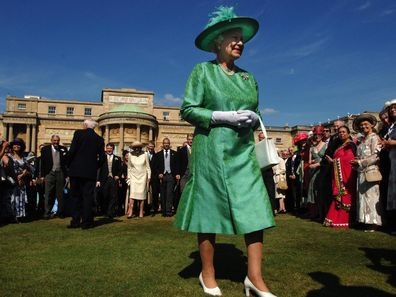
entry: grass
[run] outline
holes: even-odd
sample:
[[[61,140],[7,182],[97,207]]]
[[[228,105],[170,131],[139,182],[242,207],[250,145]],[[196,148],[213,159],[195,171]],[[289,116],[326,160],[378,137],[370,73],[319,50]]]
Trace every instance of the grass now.
[[[57,219],[0,227],[0,296],[204,296],[197,279],[200,269],[200,263],[195,234],[181,232],[171,226],[174,219],[157,216],[138,220],[121,218],[109,224],[103,224],[91,230],[66,229],[69,219]],[[263,272],[271,291],[279,297],[320,296],[364,296],[377,297],[396,296],[396,238],[381,232],[367,233],[357,230],[340,230],[325,228],[318,224],[288,215],[276,216],[277,227],[265,232]],[[215,259],[218,282],[225,296],[243,296],[243,279],[246,273],[246,254],[242,236],[218,236]]]

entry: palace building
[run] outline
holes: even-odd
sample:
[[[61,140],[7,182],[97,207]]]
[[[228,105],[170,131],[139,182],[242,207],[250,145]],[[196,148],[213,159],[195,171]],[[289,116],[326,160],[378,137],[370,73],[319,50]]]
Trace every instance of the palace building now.
[[[6,110],[0,117],[0,129],[1,137],[11,142],[16,136],[24,139],[26,144],[26,151],[37,152],[39,145],[49,143],[52,135],[59,135],[63,145],[70,146],[74,131],[82,128],[83,121],[88,118],[93,119],[99,123],[96,132],[104,138],[106,143],[115,143],[115,150],[119,155],[122,149],[127,149],[136,139],[146,144],[151,140],[155,141],[157,149],[161,146],[163,137],[167,137],[171,140],[171,144],[174,149],[183,144],[188,133],[193,133],[194,127],[180,118],[180,107],[159,106],[154,104],[154,92],[148,91],[141,91],[134,89],[120,88],[122,89],[102,89],[100,102],[94,102],[67,100],[49,99],[29,95],[22,97],[6,96]],[[268,136],[272,138],[279,149],[284,149],[291,146],[293,136],[299,131],[310,131],[312,126],[276,127],[267,127]],[[351,117],[342,118],[352,125]],[[256,140],[258,132],[256,131]]]

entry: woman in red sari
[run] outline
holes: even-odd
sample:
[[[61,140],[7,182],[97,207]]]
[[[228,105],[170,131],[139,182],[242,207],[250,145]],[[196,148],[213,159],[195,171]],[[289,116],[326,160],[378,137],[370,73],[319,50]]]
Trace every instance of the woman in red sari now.
[[[356,146],[350,138],[350,131],[348,127],[344,126],[339,128],[338,132],[339,138],[341,142],[341,146],[336,149],[332,158],[326,155],[326,159],[333,164],[333,178],[332,182],[333,186],[333,200],[327,215],[323,224],[326,226],[337,228],[349,228],[354,219],[353,213],[351,211],[353,211],[356,199],[356,188],[357,178],[356,171],[353,171],[351,161],[356,157]]]

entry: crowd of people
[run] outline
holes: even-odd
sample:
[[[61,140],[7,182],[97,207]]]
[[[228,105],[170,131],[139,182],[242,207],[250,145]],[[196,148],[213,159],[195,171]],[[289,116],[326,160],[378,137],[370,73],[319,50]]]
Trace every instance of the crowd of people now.
[[[272,202],[274,213],[279,214],[287,211],[295,213],[303,217],[321,222],[325,226],[337,228],[347,228],[351,227],[360,228],[368,232],[373,232],[379,229],[389,230],[391,234],[396,234],[396,129],[394,129],[396,118],[396,99],[386,103],[380,114],[381,123],[377,125],[377,118],[366,112],[355,117],[352,127],[356,134],[352,135],[348,126],[341,120],[335,121],[333,126],[315,126],[309,133],[301,132],[297,133],[293,140],[295,146],[280,152],[281,161],[278,165],[263,173],[263,178]],[[380,127],[377,132],[376,126]]]
[[[60,144],[61,140],[58,135],[52,135],[49,145],[40,145],[38,158],[33,152],[25,152],[25,142],[20,138],[15,138],[12,142],[2,141],[0,148],[1,169],[0,192],[0,215],[2,223],[16,223],[42,219],[73,217],[71,227],[81,227],[82,221],[91,228],[94,216],[103,216],[109,218],[125,215],[129,218],[160,214],[167,217],[173,216],[176,211],[180,195],[188,176],[188,164],[191,152],[193,135],[189,133],[183,146],[173,151],[169,138],[164,138],[161,151],[155,152],[155,143],[151,140],[146,147],[139,141],[133,142],[130,148],[122,152],[122,156],[115,156],[114,151],[115,147],[113,143],[104,144],[103,139],[94,132],[96,122],[88,120],[84,122],[84,129],[76,131],[69,150]],[[86,210],[85,217],[82,204],[86,203],[90,210]],[[79,196],[92,196],[91,200]]]
[[[326,226],[338,228],[361,227],[370,233],[385,226],[393,235],[396,230],[395,216],[396,210],[396,198],[395,169],[391,170],[395,165],[396,136],[394,131],[394,123],[396,116],[396,99],[387,103],[380,115],[379,131],[374,130],[377,123],[376,118],[369,114],[362,114],[356,117],[352,126],[357,135],[352,137],[351,132],[342,120],[335,121],[333,126],[315,126],[310,133],[300,132],[293,138],[294,146],[279,152],[280,164],[261,173],[275,214],[290,212],[306,218],[321,222]],[[96,184],[93,190],[92,211],[93,215],[112,217],[125,215],[129,218],[139,218],[160,213],[164,216],[173,216],[176,212],[179,200],[189,175],[188,165],[194,136],[188,133],[185,143],[175,151],[171,147],[170,138],[164,138],[161,151],[155,152],[155,142],[150,141],[145,148],[138,140],[132,144],[129,150],[124,150],[121,157],[114,155],[114,144],[110,143],[106,144],[101,163],[96,153],[93,173]],[[0,149],[1,163],[1,191],[1,219],[3,223],[22,222],[40,218],[47,219],[55,217],[62,218],[73,215],[73,204],[70,190],[71,186],[68,170],[68,160],[71,154],[65,146],[60,145],[60,137],[53,134],[48,145],[41,145],[38,158],[31,152],[25,152],[25,142],[20,138],[15,138],[12,142],[2,141]],[[264,139],[261,132],[258,141]]]

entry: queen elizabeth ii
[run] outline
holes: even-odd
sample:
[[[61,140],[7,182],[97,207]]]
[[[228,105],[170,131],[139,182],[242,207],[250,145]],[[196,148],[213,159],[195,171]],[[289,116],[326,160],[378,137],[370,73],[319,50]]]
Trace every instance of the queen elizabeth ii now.
[[[197,233],[202,269],[199,279],[205,293],[219,297],[222,293],[216,281],[213,260],[216,234],[243,234],[247,248],[248,262],[248,271],[244,283],[246,295],[252,290],[259,296],[273,297],[262,277],[261,266],[264,229],[274,226],[274,220],[268,194],[263,182],[254,149],[254,131],[259,125],[258,100],[258,89],[256,80],[252,74],[236,66],[235,61],[241,57],[246,43],[257,33],[259,25],[255,19],[237,16],[232,7],[220,7],[213,14],[204,31],[199,34],[195,41],[196,46],[202,50],[215,53],[217,59],[201,63],[195,66],[188,80],[180,115],[195,127],[195,134],[190,166],[191,174],[183,192],[176,217],[175,225],[180,229]]]

